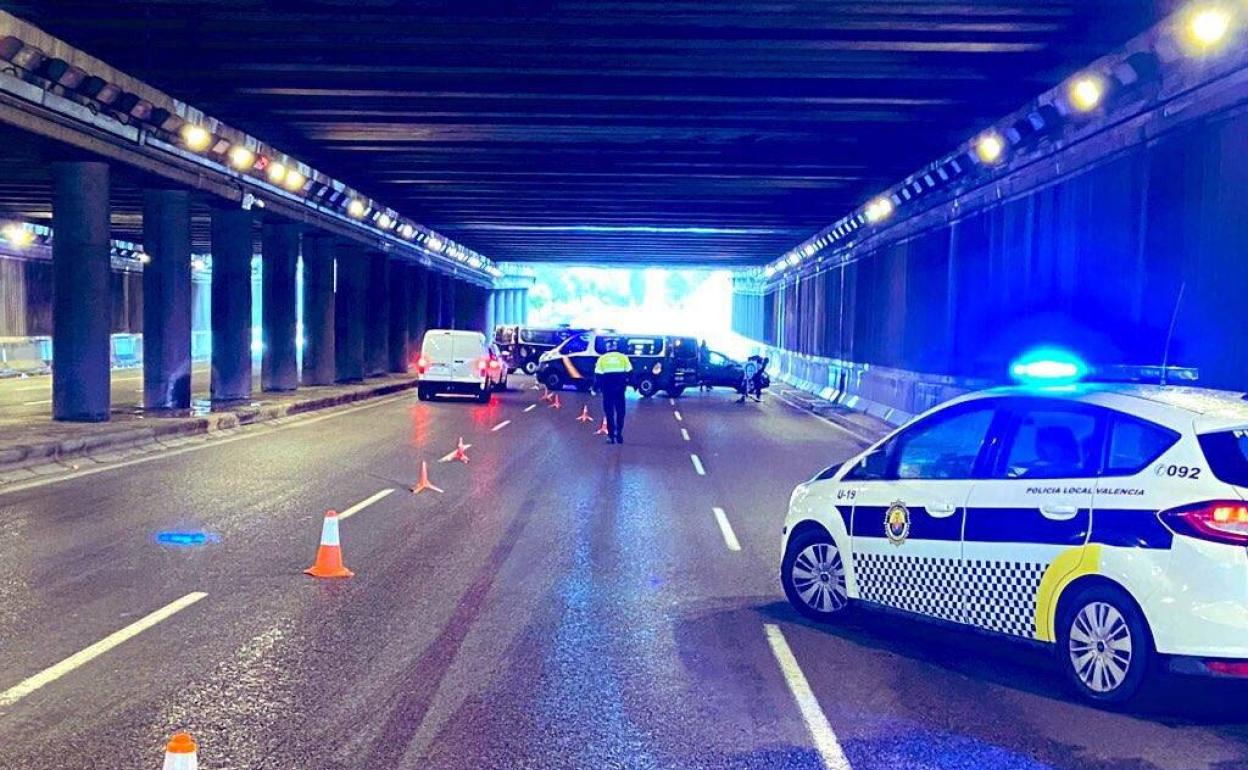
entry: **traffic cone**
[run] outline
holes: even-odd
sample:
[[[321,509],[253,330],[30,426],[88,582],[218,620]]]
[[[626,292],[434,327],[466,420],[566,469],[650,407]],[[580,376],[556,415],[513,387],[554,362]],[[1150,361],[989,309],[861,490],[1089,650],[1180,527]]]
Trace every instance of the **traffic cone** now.
[[[188,733],[180,732],[172,736],[167,745],[162,770],[198,770],[197,755],[197,744]]]
[[[417,494],[424,491],[431,491],[443,493],[442,489],[432,484],[429,479],[427,466],[427,462],[422,461],[420,478],[416,486],[411,488],[412,492]]]
[[[595,433],[595,435],[608,435],[608,426],[606,418],[604,417],[599,428]]]
[[[339,534],[339,524],[336,511],[328,510],[325,515],[323,522],[321,540],[317,553],[315,564],[303,572],[309,575],[320,578],[352,577],[353,573],[343,565]]]
[[[579,422],[593,422],[592,418],[589,413],[587,406],[583,406],[581,414],[575,419]]]
[[[552,391],[545,387],[543,394],[539,399],[546,402],[552,401]]]
[[[558,394],[555,394],[550,404],[550,408],[560,409],[561,405]]]
[[[460,437],[455,451],[451,459],[460,461],[466,464],[469,462],[469,458],[466,454],[467,445],[465,445],[462,437]]]

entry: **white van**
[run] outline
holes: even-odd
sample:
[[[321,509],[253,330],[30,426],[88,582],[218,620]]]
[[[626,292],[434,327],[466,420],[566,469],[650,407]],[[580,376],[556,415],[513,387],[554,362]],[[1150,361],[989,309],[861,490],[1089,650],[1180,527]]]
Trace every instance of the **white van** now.
[[[489,402],[491,391],[505,388],[505,373],[501,359],[491,351],[484,335],[479,332],[456,330],[430,329],[424,336],[417,365],[419,375],[418,396],[423,401],[442,393],[455,393],[476,396],[481,403]]]

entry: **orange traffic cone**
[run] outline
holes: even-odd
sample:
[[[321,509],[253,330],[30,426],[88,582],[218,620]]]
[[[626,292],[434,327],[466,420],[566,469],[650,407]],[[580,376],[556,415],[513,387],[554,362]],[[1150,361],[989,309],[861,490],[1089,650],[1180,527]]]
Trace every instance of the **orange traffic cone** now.
[[[465,445],[462,437],[460,437],[458,441],[457,446],[454,453],[450,459],[460,461],[466,464],[469,462],[469,458],[466,454],[467,445]]]
[[[552,400],[552,391],[545,387],[543,394],[540,398],[540,400],[548,402]]]
[[[162,770],[197,770],[197,744],[188,733],[180,732],[172,736],[166,747],[166,751]]]
[[[558,394],[555,394],[553,398],[550,403],[550,408],[560,409],[561,405]]]
[[[422,461],[420,478],[416,486],[411,488],[412,492],[417,494],[424,491],[431,491],[443,493],[442,489],[432,484],[429,479],[427,466],[427,462]]]
[[[305,570],[305,574],[320,578],[343,577],[350,577],[354,574],[343,565],[339,534],[339,522],[335,511],[329,509],[324,516],[321,539],[314,565]]]
[[[579,422],[593,422],[592,418],[589,413],[587,406],[583,406],[582,413],[575,419]]]
[[[608,426],[606,418],[604,417],[599,428],[595,433],[595,435],[608,435]]]

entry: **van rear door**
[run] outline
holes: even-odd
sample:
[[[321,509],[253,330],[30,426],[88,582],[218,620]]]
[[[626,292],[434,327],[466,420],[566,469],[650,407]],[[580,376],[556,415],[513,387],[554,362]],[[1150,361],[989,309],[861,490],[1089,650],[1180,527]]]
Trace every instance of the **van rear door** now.
[[[456,334],[452,336],[453,342],[453,377],[469,380],[481,377],[478,365],[486,355],[484,340],[481,335],[473,334]]]

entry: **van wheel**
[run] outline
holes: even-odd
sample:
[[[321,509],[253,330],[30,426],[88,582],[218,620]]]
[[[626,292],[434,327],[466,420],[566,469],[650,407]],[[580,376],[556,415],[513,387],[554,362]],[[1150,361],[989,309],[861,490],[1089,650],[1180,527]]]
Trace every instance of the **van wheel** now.
[[[491,395],[491,390],[487,384],[482,386],[482,389],[477,396],[477,401],[484,404],[489,402]]]
[[[537,360],[531,359],[524,363],[522,369],[524,373],[531,376],[535,374],[538,367]]]
[[[419,384],[418,387],[418,399],[422,401],[427,401],[431,400],[433,394],[430,388],[423,384]]]
[[[849,607],[846,570],[841,552],[830,536],[823,532],[811,530],[790,540],[781,567],[781,582],[787,598],[797,611],[806,617],[819,622],[828,622],[843,616]]]
[[[1154,657],[1151,636],[1145,620],[1132,599],[1123,590],[1107,585],[1093,585],[1063,603],[1063,610],[1058,620],[1058,651],[1059,663],[1069,680],[1083,698],[1108,705],[1124,703],[1137,695],[1149,672]]]
[[[551,371],[545,377],[543,383],[549,390],[554,391],[562,390],[564,386],[563,380],[560,373]]]
[[[657,393],[657,386],[654,380],[649,377],[644,377],[636,384],[636,389],[643,398],[651,398]]]

